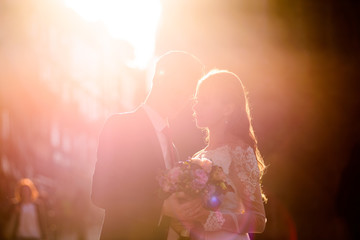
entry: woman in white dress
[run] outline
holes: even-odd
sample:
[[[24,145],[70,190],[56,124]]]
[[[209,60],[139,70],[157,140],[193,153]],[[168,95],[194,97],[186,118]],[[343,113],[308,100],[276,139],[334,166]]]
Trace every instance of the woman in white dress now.
[[[184,234],[191,232],[189,239],[197,239],[245,240],[249,239],[248,233],[260,233],[264,231],[266,220],[264,208],[265,197],[262,193],[261,186],[261,177],[265,168],[265,165],[257,147],[257,143],[252,126],[247,98],[242,82],[234,73],[223,70],[213,70],[200,80],[197,89],[193,110],[197,126],[207,130],[207,146],[193,156],[197,158],[205,158],[211,160],[213,164],[222,167],[228,181],[236,191],[226,193],[218,210],[211,211],[203,207],[200,201],[192,201],[180,206],[176,214],[178,219],[187,229],[177,232]]]
[[[11,240],[43,240],[47,239],[46,228],[46,215],[43,203],[38,199],[39,194],[34,184],[29,178],[24,178],[19,180],[15,190],[15,198],[10,209],[9,210],[8,217],[12,224],[10,232],[7,233],[7,238]]]

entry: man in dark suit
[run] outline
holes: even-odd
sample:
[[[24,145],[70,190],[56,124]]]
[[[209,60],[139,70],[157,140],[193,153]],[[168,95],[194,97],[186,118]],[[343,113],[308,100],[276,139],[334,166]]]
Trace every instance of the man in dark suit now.
[[[132,112],[112,115],[106,122],[100,134],[97,157],[97,161],[92,184],[92,200],[97,206],[105,209],[105,217],[100,240],[119,239],[157,239],[166,239],[168,224],[161,215],[163,201],[157,195],[159,187],[156,178],[160,171],[170,167],[175,160],[172,147],[164,130],[168,128],[168,119],[174,117],[189,101],[195,92],[197,81],[203,76],[203,66],[197,58],[185,52],[173,51],[162,55],[157,62],[151,90],[145,102]]]

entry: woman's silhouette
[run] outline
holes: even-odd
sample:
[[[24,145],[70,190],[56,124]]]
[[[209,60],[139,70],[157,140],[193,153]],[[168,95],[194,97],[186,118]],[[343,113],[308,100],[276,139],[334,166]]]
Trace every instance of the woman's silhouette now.
[[[257,147],[257,143],[251,123],[250,113],[247,99],[242,82],[234,73],[227,71],[213,70],[204,77],[198,84],[193,109],[197,126],[207,130],[207,146],[194,155],[194,157],[210,159],[214,165],[221,166],[228,180],[236,191],[226,193],[218,211],[211,211],[203,207],[201,201],[192,201],[182,204],[177,204],[175,193],[164,202],[164,211],[169,215],[177,218],[187,230],[191,231],[190,239],[218,239],[249,240],[249,233],[261,233],[265,227],[266,220],[263,202],[265,198],[262,194],[260,182],[265,165]],[[176,230],[180,233],[189,232]]]

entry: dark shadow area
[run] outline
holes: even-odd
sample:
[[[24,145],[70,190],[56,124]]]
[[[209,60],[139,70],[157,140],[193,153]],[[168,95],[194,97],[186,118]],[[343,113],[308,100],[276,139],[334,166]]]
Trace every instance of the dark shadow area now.
[[[356,130],[359,126],[358,113],[360,106],[358,81],[360,74],[358,68],[360,45],[360,30],[356,19],[360,12],[359,3],[354,1],[309,1],[305,0],[287,1],[278,0],[269,2],[249,1],[183,1],[176,4],[172,1],[164,1],[164,19],[158,33],[157,53],[173,48],[183,49],[194,53],[205,62],[208,70],[212,68],[224,68],[237,73],[247,87],[252,108],[254,126],[265,161],[269,166],[263,180],[263,185],[269,200],[266,206],[268,221],[264,234],[254,234],[253,239],[350,239],[350,233],[357,223],[352,217],[357,215],[357,205],[356,173],[349,173],[347,169],[356,172],[356,168],[352,164],[359,162],[353,152],[356,151]],[[355,215],[339,216],[338,202],[339,194],[341,199],[340,208],[343,214],[353,213]]]

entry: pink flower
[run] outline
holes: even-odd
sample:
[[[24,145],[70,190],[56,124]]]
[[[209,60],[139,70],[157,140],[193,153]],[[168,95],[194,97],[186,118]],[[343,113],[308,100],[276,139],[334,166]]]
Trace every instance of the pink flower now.
[[[208,176],[206,172],[202,169],[196,169],[194,172],[195,177],[193,181],[192,182],[192,187],[196,190],[200,190],[204,188],[208,180]]]
[[[172,187],[169,181],[164,181],[162,185],[162,188],[164,192],[170,192],[172,188]]]
[[[168,178],[167,177],[167,176],[162,175],[158,177],[158,181],[161,188],[164,192],[170,192],[171,188],[171,184]]]
[[[191,162],[198,165],[208,173],[210,173],[212,168],[212,161],[208,159],[204,158],[193,158],[192,157]]]
[[[169,170],[169,178],[171,182],[172,183],[174,184],[178,182],[179,180],[180,174],[181,176],[182,171],[180,167],[176,167]]]
[[[206,184],[208,180],[208,176],[206,172],[202,169],[196,169],[195,172],[196,179],[200,182],[198,183],[205,184]]]

